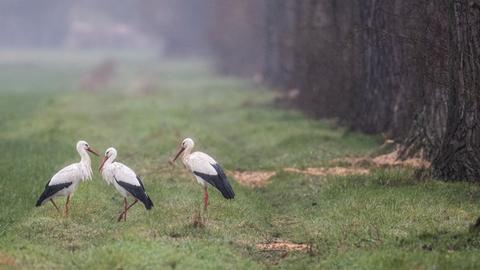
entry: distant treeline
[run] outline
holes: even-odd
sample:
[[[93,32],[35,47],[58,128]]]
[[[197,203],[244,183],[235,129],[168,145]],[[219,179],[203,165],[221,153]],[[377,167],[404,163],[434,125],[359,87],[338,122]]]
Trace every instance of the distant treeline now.
[[[252,0],[234,1],[212,0],[214,4],[209,38],[219,71],[232,75],[253,76],[276,88],[291,94],[291,104],[313,116],[335,118],[355,130],[373,134],[382,133],[402,144],[401,153],[403,157],[421,154],[432,162],[432,172],[435,177],[452,180],[465,180],[480,181],[480,0]]]

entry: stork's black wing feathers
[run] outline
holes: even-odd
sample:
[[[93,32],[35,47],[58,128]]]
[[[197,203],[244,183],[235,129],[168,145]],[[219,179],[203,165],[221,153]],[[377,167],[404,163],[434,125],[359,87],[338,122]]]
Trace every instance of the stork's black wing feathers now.
[[[118,181],[114,176],[116,182],[122,187],[128,191],[134,197],[142,202],[147,210],[149,210],[153,207],[153,203],[145,191],[143,184],[139,178],[137,177],[139,181],[141,186],[139,186],[133,185],[122,181]]]
[[[53,185],[48,185],[49,183],[48,181],[43,192],[37,201],[36,204],[37,207],[42,205],[43,202],[47,199],[54,195],[58,192],[65,188],[68,188],[72,183],[73,182],[69,182]]]
[[[143,190],[145,190],[142,180],[141,181],[140,176],[136,175],[136,177],[140,184]]]
[[[207,182],[219,190],[226,199],[233,199],[235,196],[234,192],[223,170],[220,166],[219,164],[211,164],[211,165],[215,170],[217,173],[217,175],[211,175],[195,171],[193,173]]]
[[[153,208],[153,203],[149,197],[145,190],[144,185],[141,179],[140,180],[140,176],[137,175],[136,177],[145,193],[147,196],[148,204],[152,206]]]

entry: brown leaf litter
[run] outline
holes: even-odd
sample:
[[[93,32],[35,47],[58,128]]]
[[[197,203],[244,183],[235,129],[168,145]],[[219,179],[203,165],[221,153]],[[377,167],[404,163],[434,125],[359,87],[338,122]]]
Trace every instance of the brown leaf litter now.
[[[0,253],[0,265],[8,265],[12,266],[16,264],[16,260],[13,258],[1,252]]]
[[[256,244],[256,248],[263,251],[303,251],[308,250],[310,249],[310,245],[302,243],[294,243],[289,241],[285,241],[280,239],[275,239],[272,241],[268,241],[270,242]]]
[[[342,176],[356,174],[368,174],[370,170],[363,168],[348,168],[340,167],[324,168],[324,167],[300,169],[287,167],[282,170],[288,172],[294,173],[305,174],[316,176],[337,175]],[[237,181],[242,185],[253,188],[261,187],[265,186],[270,178],[276,175],[276,171],[234,171],[232,173],[236,181]]]
[[[414,157],[406,159],[403,160],[399,158],[398,150],[396,150],[390,153],[378,156],[372,159],[372,161],[375,165],[380,166],[403,166],[413,168],[426,168],[430,167],[430,162],[420,157]]]
[[[349,157],[331,160],[331,164],[335,167],[310,167],[305,169],[301,169],[290,167],[282,168],[286,172],[304,174],[316,176],[322,176],[333,175],[337,176],[356,175],[364,175],[369,173],[370,171],[367,167],[406,167],[420,169],[430,167],[430,162],[419,156],[401,160],[399,157],[399,150],[398,149],[390,153],[377,156],[372,158],[367,156],[361,157]],[[236,180],[242,185],[253,188],[265,186],[270,178],[276,175],[276,171],[236,171],[231,172]]]
[[[426,159],[422,158],[421,154],[417,156],[405,159],[401,159],[399,156],[399,152],[398,148],[392,152],[374,157],[365,156],[361,157],[348,157],[336,159],[332,160],[331,164],[338,165],[345,165],[355,167],[405,167],[417,169],[429,168],[431,164]]]
[[[303,170],[295,168],[284,168],[284,171],[289,172],[305,174],[317,176],[335,175],[339,176],[343,176],[355,174],[368,174],[370,170],[363,168],[359,168],[351,167],[353,168],[337,167],[320,167],[316,168],[307,168]]]
[[[242,185],[255,188],[256,187],[262,187],[266,185],[269,179],[275,175],[276,175],[276,171],[236,171],[232,172],[235,179]]]

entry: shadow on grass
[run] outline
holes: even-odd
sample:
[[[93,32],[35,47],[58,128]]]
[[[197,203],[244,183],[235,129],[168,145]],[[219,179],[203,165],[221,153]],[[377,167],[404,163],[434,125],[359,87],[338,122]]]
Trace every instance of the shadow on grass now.
[[[426,232],[407,238],[402,239],[398,242],[401,247],[419,249],[426,251],[453,252],[467,250],[480,250],[480,231],[467,230],[464,232],[440,231],[436,232]]]
[[[181,226],[179,226],[173,229],[168,232],[168,236],[173,239],[181,240],[182,239],[186,239],[201,238],[199,239],[207,238],[212,235],[208,227],[204,224],[201,226],[191,221],[189,221],[189,222]]]

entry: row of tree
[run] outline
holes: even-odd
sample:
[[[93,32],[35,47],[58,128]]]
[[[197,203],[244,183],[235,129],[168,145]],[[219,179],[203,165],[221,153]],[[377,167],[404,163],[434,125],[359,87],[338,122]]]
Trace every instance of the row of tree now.
[[[335,118],[353,129],[368,133],[383,133],[388,137],[402,143],[401,157],[421,154],[432,162],[432,171],[435,176],[443,179],[480,181],[480,4],[479,0],[278,0],[255,0],[233,1],[212,0],[213,8],[209,39],[218,69],[227,74],[262,77],[264,82],[276,88],[299,94],[291,103],[312,116]]]

